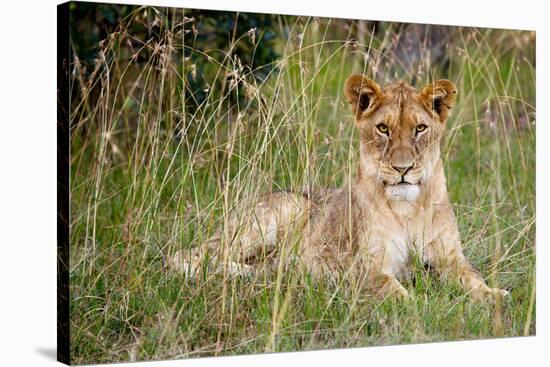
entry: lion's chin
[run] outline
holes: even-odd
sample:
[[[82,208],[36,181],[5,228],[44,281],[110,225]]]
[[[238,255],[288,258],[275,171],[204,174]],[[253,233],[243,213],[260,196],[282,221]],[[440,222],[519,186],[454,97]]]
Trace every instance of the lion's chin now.
[[[403,201],[416,201],[420,193],[420,189],[418,184],[399,183],[401,184],[389,185],[385,185],[385,190],[386,194],[390,200]]]

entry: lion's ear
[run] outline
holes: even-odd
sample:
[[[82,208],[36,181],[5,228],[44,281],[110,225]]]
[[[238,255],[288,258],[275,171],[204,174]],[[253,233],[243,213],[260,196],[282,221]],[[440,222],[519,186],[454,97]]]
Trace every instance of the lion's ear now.
[[[353,74],[345,81],[344,93],[351,105],[353,110],[357,117],[359,117],[363,111],[367,110],[371,105],[372,107],[375,101],[381,97],[381,90],[378,84],[362,74]]]
[[[441,122],[444,122],[447,118],[456,98],[457,89],[454,83],[448,80],[442,79],[434,82],[428,85],[422,90],[421,95],[426,106],[428,108],[434,111],[438,115]]]

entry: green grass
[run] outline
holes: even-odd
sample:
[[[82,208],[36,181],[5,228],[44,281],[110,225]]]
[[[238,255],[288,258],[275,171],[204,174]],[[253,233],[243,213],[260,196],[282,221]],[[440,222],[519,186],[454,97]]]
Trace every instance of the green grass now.
[[[219,50],[191,50],[199,54],[208,52],[213,59],[202,58],[211,93],[196,110],[185,102],[194,97],[183,76],[194,67],[189,59],[182,63],[182,26],[169,21],[158,44],[146,44],[153,54],[147,62],[137,63],[122,45],[131,35],[122,29],[101,45],[95,70],[86,74],[77,66],[74,81],[78,95],[73,99],[71,155],[71,225],[70,272],[71,358],[74,363],[104,362],[382,345],[528,335],[535,334],[535,147],[534,104],[535,94],[534,39],[526,32],[479,29],[456,29],[448,47],[449,65],[446,74],[439,65],[426,65],[415,71],[397,70],[399,79],[419,79],[418,87],[440,76],[456,81],[460,96],[450,119],[442,149],[450,195],[455,207],[466,255],[491,283],[512,290],[501,305],[471,303],[457,285],[436,278],[419,265],[414,268],[414,278],[404,284],[413,295],[411,301],[378,300],[348,284],[314,283],[291,272],[262,275],[253,280],[208,275],[192,280],[164,271],[163,259],[178,250],[198,245],[209,236],[231,208],[246,194],[310,185],[322,187],[343,185],[356,171],[358,148],[351,111],[342,94],[344,80],[351,72],[365,72],[383,84],[394,79],[394,70],[372,69],[377,65],[400,65],[388,46],[401,29],[387,24],[371,38],[368,30],[365,44],[354,50],[352,39],[358,29],[343,27],[342,21],[281,17],[278,27],[289,30],[290,40],[280,39],[276,71],[264,82],[257,80],[233,58],[224,58]],[[242,86],[232,90],[223,82],[229,73],[238,77]],[[252,42],[245,36],[238,35],[228,43],[226,52],[238,42]]]

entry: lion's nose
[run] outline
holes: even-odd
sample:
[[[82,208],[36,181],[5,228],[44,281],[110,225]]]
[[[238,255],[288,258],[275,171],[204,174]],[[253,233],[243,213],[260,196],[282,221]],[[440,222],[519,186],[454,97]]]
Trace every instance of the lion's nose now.
[[[407,166],[403,165],[397,166],[396,165],[392,165],[392,168],[399,172],[400,174],[400,175],[404,176],[409,170],[413,168],[414,164],[412,164]]]

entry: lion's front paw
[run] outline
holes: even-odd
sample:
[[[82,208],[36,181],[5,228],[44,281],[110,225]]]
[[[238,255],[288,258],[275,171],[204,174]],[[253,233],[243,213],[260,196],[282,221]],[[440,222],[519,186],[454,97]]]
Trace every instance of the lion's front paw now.
[[[385,284],[378,289],[378,294],[382,299],[387,297],[392,298],[399,300],[403,300],[410,299],[410,295],[406,288],[401,285],[399,281],[392,276],[384,276]]]
[[[496,288],[493,288],[492,290],[493,294],[498,294],[502,297],[508,296],[511,293],[508,290]]]
[[[400,300],[409,300],[411,297],[408,291],[402,286],[400,288],[396,290],[393,294],[393,296]]]
[[[469,294],[473,301],[478,302],[494,302],[497,297],[504,297],[510,294],[508,290],[497,288],[490,288],[486,286],[471,290]]]
[[[168,270],[182,274],[186,277],[191,278],[195,276],[197,272],[199,265],[200,260],[199,256],[195,254],[191,254],[191,256],[185,256],[182,251],[177,251],[175,254],[167,259],[167,266]]]

